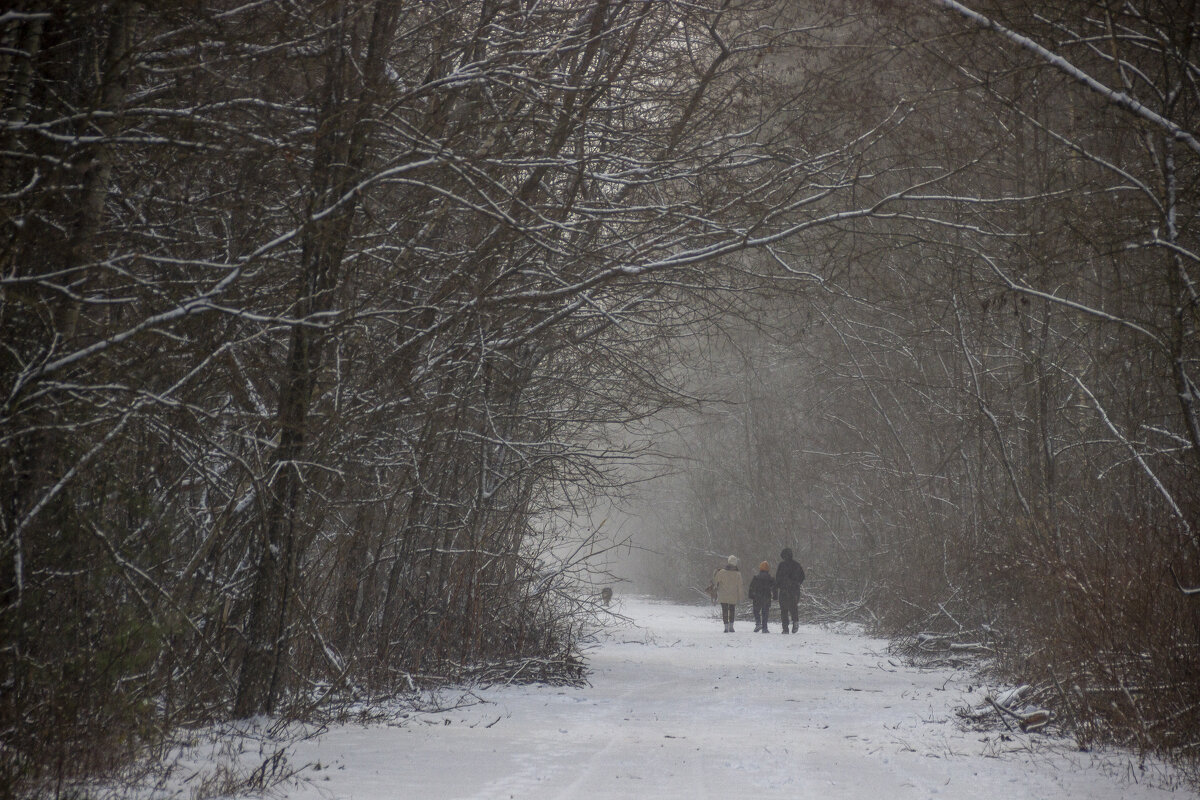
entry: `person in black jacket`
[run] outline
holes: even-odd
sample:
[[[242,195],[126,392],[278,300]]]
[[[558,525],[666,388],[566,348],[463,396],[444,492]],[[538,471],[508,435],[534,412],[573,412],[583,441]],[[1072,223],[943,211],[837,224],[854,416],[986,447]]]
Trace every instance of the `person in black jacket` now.
[[[751,580],[748,592],[753,605],[753,610],[756,626],[754,632],[768,632],[767,625],[771,603],[775,595],[775,579],[770,576],[768,561],[764,561],[760,564],[759,571]]]
[[[780,553],[781,561],[776,571],[775,583],[779,601],[783,633],[789,633],[789,615],[791,619],[791,633],[796,633],[798,629],[798,608],[801,585],[805,579],[805,574],[801,565],[794,560],[791,548],[784,548]]]

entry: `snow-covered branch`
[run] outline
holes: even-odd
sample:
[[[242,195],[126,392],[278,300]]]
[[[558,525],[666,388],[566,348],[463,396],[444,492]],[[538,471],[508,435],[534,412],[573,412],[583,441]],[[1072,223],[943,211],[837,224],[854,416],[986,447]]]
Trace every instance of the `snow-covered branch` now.
[[[1200,154],[1200,139],[1192,132],[1149,108],[1125,92],[1110,87],[1076,66],[1067,59],[1019,33],[1014,31],[954,0],[932,0],[937,4],[960,15],[979,27],[996,33],[1035,55],[1070,78],[1082,84],[1115,106],[1158,127],[1171,137],[1183,143],[1195,153]]]

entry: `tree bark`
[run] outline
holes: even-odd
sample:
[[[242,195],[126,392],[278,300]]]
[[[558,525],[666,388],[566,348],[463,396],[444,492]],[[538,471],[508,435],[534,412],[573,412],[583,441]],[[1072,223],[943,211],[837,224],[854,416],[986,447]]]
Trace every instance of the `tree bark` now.
[[[368,153],[367,122],[379,105],[389,47],[392,42],[399,11],[398,4],[382,1],[374,3],[364,63],[354,63],[359,31],[353,3],[339,3],[333,12],[323,102],[318,118],[308,214],[310,221],[302,235],[301,260],[302,282],[288,356],[282,377],[276,424],[279,440],[272,458],[270,494],[261,526],[260,556],[254,580],[246,630],[246,654],[241,668],[235,710],[237,717],[273,711],[279,699],[289,646],[289,624],[303,548],[297,518],[304,492],[302,464],[309,441],[309,415],[330,329],[328,317],[335,309],[342,264],[359,198],[349,194],[364,172]]]

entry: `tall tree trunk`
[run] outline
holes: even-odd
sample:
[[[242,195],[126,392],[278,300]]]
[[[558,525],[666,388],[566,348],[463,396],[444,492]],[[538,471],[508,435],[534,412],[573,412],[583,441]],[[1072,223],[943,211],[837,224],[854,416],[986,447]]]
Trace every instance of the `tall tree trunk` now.
[[[281,385],[276,423],[279,439],[272,461],[270,493],[261,527],[260,558],[255,574],[246,629],[246,652],[240,674],[234,713],[240,716],[275,710],[290,644],[289,624],[304,542],[298,531],[297,513],[303,498],[302,460],[309,443],[309,417],[329,330],[325,316],[335,309],[341,270],[358,201],[347,193],[360,181],[368,159],[366,124],[379,105],[388,51],[394,37],[399,5],[381,0],[373,5],[365,63],[356,64],[366,12],[356,13],[354,3],[339,3],[333,10],[324,97],[318,118],[308,216],[310,221],[302,237],[301,257],[302,281],[291,342]]]
[[[1189,351],[1196,339],[1195,320],[1200,299],[1194,282],[1190,277],[1183,259],[1176,249],[1167,254],[1168,284],[1172,305],[1172,315],[1170,349],[1172,371],[1184,425],[1190,444],[1192,466],[1200,466],[1200,398],[1196,395],[1200,391],[1188,370]],[[1167,241],[1172,248],[1177,247],[1179,237],[1178,226],[1177,175],[1173,140],[1164,136],[1165,222]]]

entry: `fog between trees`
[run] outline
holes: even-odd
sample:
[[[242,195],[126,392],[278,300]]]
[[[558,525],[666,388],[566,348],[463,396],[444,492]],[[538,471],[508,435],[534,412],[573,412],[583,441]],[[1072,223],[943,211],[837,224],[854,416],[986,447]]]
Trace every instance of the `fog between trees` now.
[[[265,712],[300,716],[449,679],[578,680],[578,647],[616,538],[633,532],[641,580],[683,596],[729,551],[757,561],[790,544],[809,571],[809,614],[871,621],[919,658],[976,651],[1034,690],[1081,744],[1112,740],[1194,762],[1200,733],[1200,560],[1197,556],[1200,420],[1196,409],[1200,22],[1194,2],[982,3],[573,2],[23,2],[0,15],[4,147],[0,165],[1,587],[0,785],[15,796],[121,768],[184,726]],[[579,535],[578,518],[611,498],[642,519]]]

